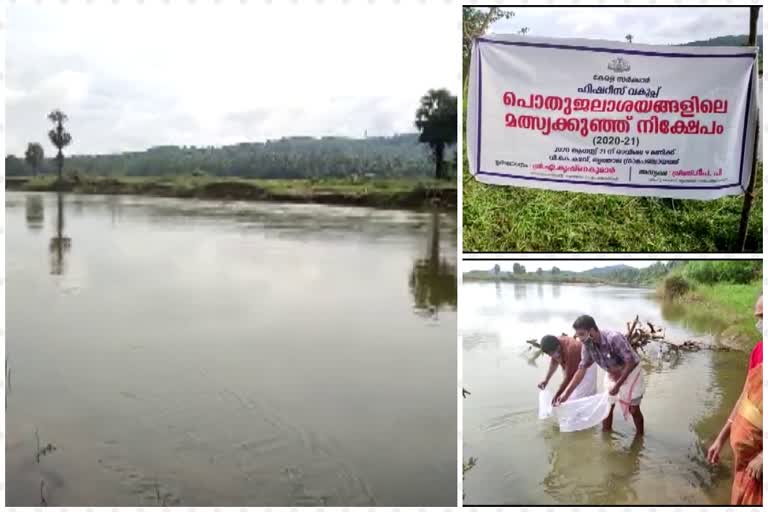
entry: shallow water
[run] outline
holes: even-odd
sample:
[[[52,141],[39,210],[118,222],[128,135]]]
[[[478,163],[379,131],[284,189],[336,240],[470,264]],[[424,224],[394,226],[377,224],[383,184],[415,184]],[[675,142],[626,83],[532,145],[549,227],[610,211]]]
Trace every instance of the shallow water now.
[[[450,505],[456,502],[456,297],[456,230],[455,215],[269,203],[228,203],[150,198],[65,195],[60,208],[55,194],[6,193],[7,267],[7,363],[10,373],[7,401],[7,504],[103,506],[202,505]],[[37,434],[41,448],[50,443],[57,449],[36,461]]]
[[[711,467],[705,460],[706,450],[721,428],[744,383],[748,353],[703,351],[683,354],[678,358],[659,357],[657,347],[648,347],[648,356],[642,364],[648,386],[641,406],[645,417],[646,436],[635,439],[633,422],[614,413],[614,433],[603,434],[599,427],[576,433],[560,433],[554,422],[537,420],[538,383],[543,380],[550,360],[545,356],[535,359],[525,340],[549,334],[572,333],[571,323],[581,314],[592,314],[601,328],[626,331],[626,323],[639,314],[642,320],[666,327],[668,340],[694,339],[713,344],[722,322],[689,321],[679,309],[658,303],[649,290],[603,286],[466,282],[462,288],[460,330],[463,340],[464,385],[472,394],[464,400],[464,459],[477,458],[476,466],[465,474],[464,491],[466,504],[621,504],[729,504],[732,460],[730,448],[724,449],[720,464]],[[553,392],[563,379],[560,369],[548,383]]]

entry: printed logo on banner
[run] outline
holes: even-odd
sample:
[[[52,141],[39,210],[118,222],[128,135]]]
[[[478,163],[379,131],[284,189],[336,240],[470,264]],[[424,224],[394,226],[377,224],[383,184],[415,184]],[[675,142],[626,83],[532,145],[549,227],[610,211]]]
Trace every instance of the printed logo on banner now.
[[[621,57],[617,57],[609,62],[608,69],[617,73],[625,72],[630,70],[631,68],[630,64]]]
[[[467,110],[467,144],[471,173],[484,183],[551,189],[644,196],[708,199],[743,193],[750,178],[757,116],[756,48],[709,48],[633,45],[596,41],[494,35],[476,39],[471,65]]]

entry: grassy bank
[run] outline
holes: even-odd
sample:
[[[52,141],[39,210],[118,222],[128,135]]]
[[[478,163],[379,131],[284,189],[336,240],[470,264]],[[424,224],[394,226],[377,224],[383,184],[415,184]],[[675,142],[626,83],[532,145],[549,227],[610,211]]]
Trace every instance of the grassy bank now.
[[[698,285],[680,300],[691,307],[704,309],[707,315],[716,316],[724,319],[730,326],[720,335],[730,339],[740,345],[750,348],[762,338],[755,326],[756,321],[753,315],[755,301],[762,292],[762,282],[755,282],[748,284],[739,284],[721,283],[710,285]]]
[[[703,261],[689,262],[674,271],[658,284],[658,293],[682,305],[693,314],[722,319],[729,326],[721,333],[721,337],[745,348],[750,348],[762,338],[755,326],[756,321],[753,314],[756,300],[762,293],[762,263],[751,261]],[[670,292],[671,287],[676,290]]]
[[[171,177],[123,177],[115,178],[74,176],[67,178],[62,186],[65,191],[87,194],[121,194],[204,199],[276,201],[285,202],[416,209],[431,207],[443,209],[456,209],[456,182],[448,181],[395,179],[367,180],[337,179],[311,180],[253,180],[245,179],[183,176]],[[20,187],[24,190],[35,191],[56,191],[56,178],[47,176],[34,178]]]
[[[463,180],[463,246],[465,251],[536,252],[718,252],[735,251],[743,198],[736,196],[707,201],[659,199],[541,190],[482,184],[475,180],[465,169]],[[760,163],[747,241],[747,252],[762,252],[762,165]]]

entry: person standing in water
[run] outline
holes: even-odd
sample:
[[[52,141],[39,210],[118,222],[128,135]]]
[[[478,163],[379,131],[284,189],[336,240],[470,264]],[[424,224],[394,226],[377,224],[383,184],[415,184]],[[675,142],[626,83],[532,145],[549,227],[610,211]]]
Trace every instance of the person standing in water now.
[[[732,486],[731,505],[742,505],[761,506],[763,489],[762,420],[762,340],[755,345],[750,357],[747,374],[742,392],[724,426],[707,452],[707,461],[713,465],[719,462],[720,452],[728,439],[734,455],[734,478]],[[763,300],[761,295],[755,306],[756,327],[762,333]]]
[[[644,435],[644,418],[640,409],[642,395],[636,396],[636,390],[642,389],[644,384],[642,371],[639,366],[640,358],[634,351],[625,336],[616,331],[600,330],[591,316],[583,315],[576,319],[573,325],[577,338],[582,342],[581,360],[578,368],[567,387],[555,404],[558,405],[568,400],[571,395],[585,377],[589,368],[596,364],[606,371],[606,388],[611,396],[617,396],[625,417],[631,414],[636,428],[637,435]],[[612,404],[608,415],[603,421],[603,431],[611,431],[615,404]]]
[[[552,401],[553,405],[563,393],[578,369],[581,360],[582,344],[579,340],[565,335],[558,337],[551,335],[545,335],[540,342],[541,350],[551,358],[550,364],[545,379],[537,385],[541,390],[545,389],[559,365],[564,373],[564,378]],[[597,394],[597,373],[596,368],[593,364],[587,371],[585,377],[569,398],[576,399]]]

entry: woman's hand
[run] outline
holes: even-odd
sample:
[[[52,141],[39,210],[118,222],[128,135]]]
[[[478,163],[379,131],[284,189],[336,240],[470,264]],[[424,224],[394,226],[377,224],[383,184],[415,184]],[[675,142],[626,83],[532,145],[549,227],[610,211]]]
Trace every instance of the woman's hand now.
[[[719,462],[720,454],[722,450],[723,446],[723,441],[719,435],[710,447],[707,452],[707,461],[711,464],[715,464]]]
[[[752,459],[747,466],[746,471],[747,475],[756,480],[762,480],[762,452]]]
[[[543,390],[545,389],[547,385],[547,380],[543,381],[538,384],[538,388],[541,390]]]

